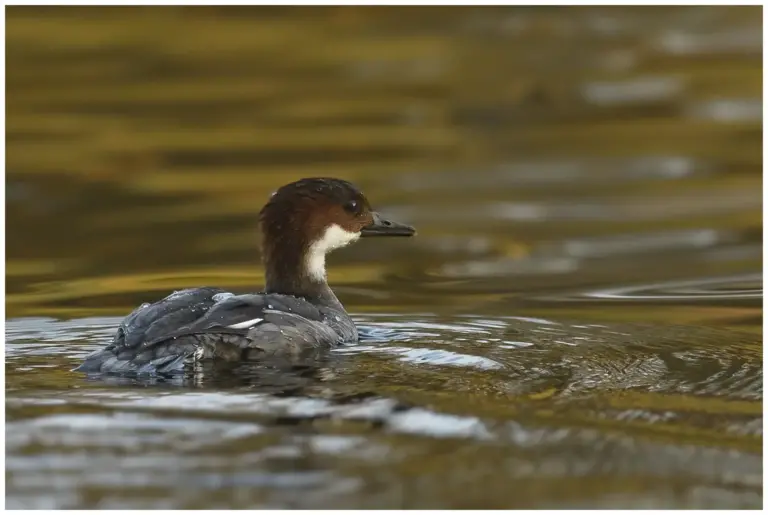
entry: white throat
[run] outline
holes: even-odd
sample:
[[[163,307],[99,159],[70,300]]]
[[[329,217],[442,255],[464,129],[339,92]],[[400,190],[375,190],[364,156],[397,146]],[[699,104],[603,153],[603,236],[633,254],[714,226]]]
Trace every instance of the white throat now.
[[[310,277],[317,281],[325,281],[326,277],[325,258],[326,254],[334,250],[345,246],[355,241],[360,238],[360,233],[351,232],[344,229],[336,224],[331,224],[325,231],[322,237],[310,246],[307,256],[307,270]]]

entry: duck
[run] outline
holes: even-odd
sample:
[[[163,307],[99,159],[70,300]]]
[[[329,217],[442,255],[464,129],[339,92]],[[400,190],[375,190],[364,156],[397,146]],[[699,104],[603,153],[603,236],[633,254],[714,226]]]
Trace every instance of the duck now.
[[[88,374],[149,375],[171,375],[183,372],[190,364],[207,361],[239,362],[275,357],[299,356],[358,341],[357,327],[327,282],[326,255],[365,237],[411,237],[417,232],[413,227],[387,219],[373,209],[364,194],[353,183],[337,178],[318,177],[302,179],[283,186],[274,192],[260,211],[258,220],[265,277],[263,292],[237,294],[215,287],[199,287],[176,291],[156,302],[142,304],[124,318],[117,328],[113,338],[106,346],[88,355],[75,371]]]

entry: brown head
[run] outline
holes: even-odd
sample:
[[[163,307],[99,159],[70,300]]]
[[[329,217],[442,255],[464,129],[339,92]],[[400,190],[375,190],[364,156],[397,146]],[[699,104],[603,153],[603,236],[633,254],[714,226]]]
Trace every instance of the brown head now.
[[[271,197],[260,213],[259,220],[268,292],[308,296],[318,295],[323,288],[329,291],[325,281],[325,255],[362,237],[377,236],[412,236],[416,231],[411,227],[386,220],[373,210],[364,195],[352,184],[344,180],[329,178],[307,178],[281,187]]]

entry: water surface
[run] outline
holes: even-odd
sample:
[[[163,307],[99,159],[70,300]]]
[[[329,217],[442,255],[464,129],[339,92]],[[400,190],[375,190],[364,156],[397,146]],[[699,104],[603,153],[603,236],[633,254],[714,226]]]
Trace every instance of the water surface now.
[[[10,8],[7,23],[6,503],[9,508],[739,508],[762,506],[762,429],[761,12],[756,8],[438,8],[434,9]],[[362,340],[302,366],[254,363],[225,370],[203,365],[180,380],[89,380],[70,371],[85,355],[104,344],[128,310],[184,287],[213,285],[251,292],[262,284],[254,216],[271,191],[285,182],[313,174],[339,176],[360,184],[378,209],[420,230],[415,240],[361,242],[329,257],[331,283],[361,328]]]

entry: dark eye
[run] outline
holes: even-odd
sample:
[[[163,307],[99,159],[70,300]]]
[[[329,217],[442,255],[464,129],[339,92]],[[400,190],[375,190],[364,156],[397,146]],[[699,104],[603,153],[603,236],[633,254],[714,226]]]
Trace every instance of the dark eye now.
[[[359,208],[359,204],[357,201],[353,200],[348,202],[343,206],[345,210],[349,213],[355,214],[358,212]]]

